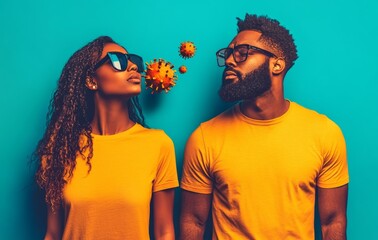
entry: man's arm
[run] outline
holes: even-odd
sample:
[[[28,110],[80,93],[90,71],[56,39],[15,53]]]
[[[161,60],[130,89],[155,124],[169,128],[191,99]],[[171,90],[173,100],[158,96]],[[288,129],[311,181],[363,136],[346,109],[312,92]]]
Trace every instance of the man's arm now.
[[[318,204],[320,220],[323,240],[346,240],[346,226],[347,222],[346,213],[347,200],[348,190],[348,184],[335,188],[318,188]]]
[[[188,191],[182,189],[181,198],[182,196],[181,204],[180,227],[180,240],[196,240],[203,239],[206,224],[208,217],[212,199],[212,194],[201,194]]]

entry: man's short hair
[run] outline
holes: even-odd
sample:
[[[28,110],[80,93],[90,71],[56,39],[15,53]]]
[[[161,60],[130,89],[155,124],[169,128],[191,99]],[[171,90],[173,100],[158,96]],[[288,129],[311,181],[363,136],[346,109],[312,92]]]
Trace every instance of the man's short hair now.
[[[238,33],[245,30],[254,30],[262,33],[260,40],[265,44],[271,47],[279,52],[285,60],[285,61],[289,70],[293,66],[296,59],[298,58],[296,46],[294,40],[292,36],[287,29],[280,25],[279,21],[270,18],[266,16],[258,16],[254,14],[249,14],[247,13],[244,20],[237,18]]]

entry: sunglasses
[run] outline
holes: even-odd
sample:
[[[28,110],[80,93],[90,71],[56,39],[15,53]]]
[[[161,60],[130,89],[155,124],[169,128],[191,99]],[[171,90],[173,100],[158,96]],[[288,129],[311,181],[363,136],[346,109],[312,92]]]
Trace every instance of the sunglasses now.
[[[139,56],[134,54],[127,54],[119,52],[108,52],[106,56],[100,60],[99,61],[94,67],[94,70],[98,69],[99,67],[108,61],[110,61],[111,65],[115,70],[120,71],[124,71],[127,69],[128,65],[128,61],[130,61],[136,65],[138,69],[136,70],[140,73],[144,71],[143,59]]]
[[[258,47],[246,44],[240,44],[242,45],[238,45],[233,48],[225,48],[218,50],[216,54],[218,66],[222,67],[226,65],[226,61],[232,54],[236,63],[240,63],[246,61],[250,53],[250,50],[263,54],[269,57],[277,57],[276,55],[266,50],[259,48]]]

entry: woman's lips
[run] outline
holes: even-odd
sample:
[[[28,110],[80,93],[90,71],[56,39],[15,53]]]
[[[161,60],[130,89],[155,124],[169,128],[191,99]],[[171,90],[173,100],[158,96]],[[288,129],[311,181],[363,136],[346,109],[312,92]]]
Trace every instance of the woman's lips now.
[[[127,80],[128,82],[135,83],[141,83],[141,75],[139,74],[132,74]]]

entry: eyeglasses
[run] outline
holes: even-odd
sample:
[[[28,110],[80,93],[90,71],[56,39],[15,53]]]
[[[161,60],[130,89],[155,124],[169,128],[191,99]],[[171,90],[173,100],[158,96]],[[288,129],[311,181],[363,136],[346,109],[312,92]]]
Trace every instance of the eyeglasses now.
[[[144,71],[143,59],[139,56],[134,54],[127,54],[119,52],[108,52],[106,56],[99,61],[94,67],[94,71],[95,70],[105,63],[109,60],[110,60],[111,65],[115,70],[120,71],[124,71],[127,69],[129,60],[136,65],[138,69],[137,71],[141,73],[142,72]]]
[[[247,58],[250,53],[249,49],[250,50],[253,50],[257,52],[261,53],[269,57],[277,57],[276,55],[268,51],[251,45],[246,44],[243,44],[239,45],[233,47],[235,48],[223,48],[219,50],[216,52],[217,62],[219,67],[222,67],[226,65],[226,61],[230,56],[232,54],[234,59],[236,63],[240,63],[246,61]]]

